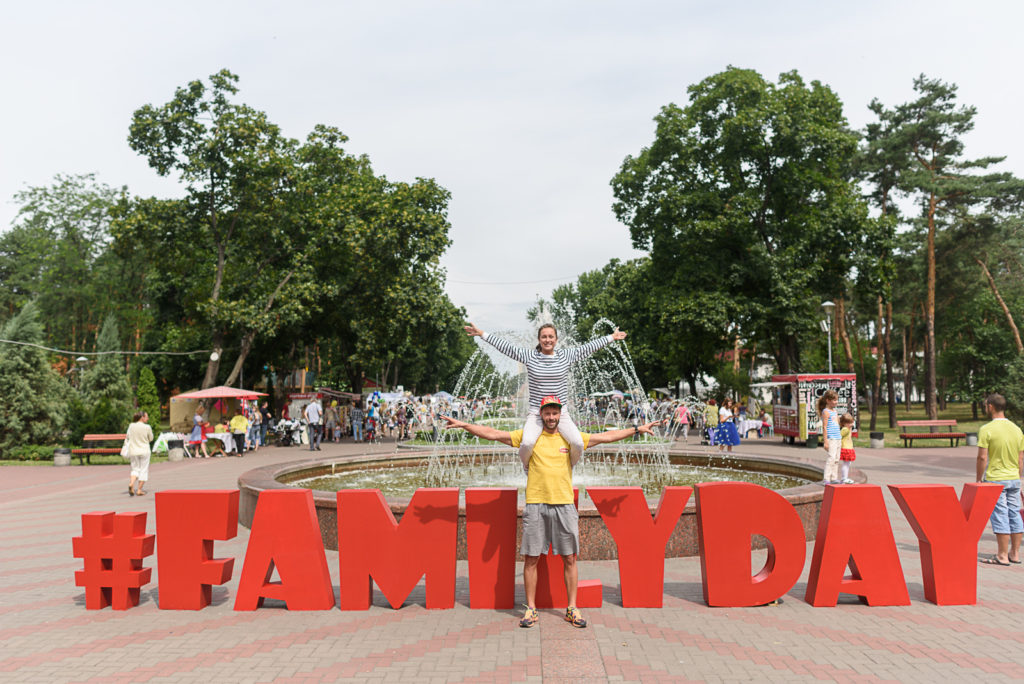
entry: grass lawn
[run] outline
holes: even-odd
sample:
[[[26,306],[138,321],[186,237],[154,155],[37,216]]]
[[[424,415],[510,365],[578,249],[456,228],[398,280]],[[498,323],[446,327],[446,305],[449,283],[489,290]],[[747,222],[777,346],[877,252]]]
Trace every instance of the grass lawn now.
[[[973,420],[970,403],[949,403],[945,411],[939,411],[938,419],[956,419],[957,424],[953,431],[977,433],[980,426],[988,421],[983,412],[979,411],[980,421]],[[885,446],[890,447],[903,446],[903,441],[898,436],[900,429],[895,426],[890,428],[888,424],[888,409],[884,405],[879,407],[876,431],[885,433]],[[855,447],[869,447],[870,443],[869,433],[870,411],[862,406],[859,413],[860,425],[859,437],[854,440]],[[909,412],[901,405],[896,407],[896,420],[927,420],[923,404],[913,404]],[[949,445],[948,440],[914,440],[911,444],[922,446],[934,446]],[[927,429],[911,428],[912,432],[921,432]],[[960,445],[966,443],[961,438]]]

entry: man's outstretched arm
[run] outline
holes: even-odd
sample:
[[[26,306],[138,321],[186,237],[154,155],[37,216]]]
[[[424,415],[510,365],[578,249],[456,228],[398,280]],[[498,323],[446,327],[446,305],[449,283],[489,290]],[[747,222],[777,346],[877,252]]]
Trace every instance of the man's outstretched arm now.
[[[481,425],[460,421],[446,415],[440,416],[447,422],[446,429],[457,428],[463,429],[473,435],[487,440],[500,442],[507,445],[511,446],[511,434],[506,431],[501,431],[485,425]]]
[[[588,448],[597,445],[615,442],[631,437],[638,434],[654,434],[652,426],[663,425],[668,419],[663,420],[655,421],[633,428],[628,428],[595,433],[591,433],[588,444]]]

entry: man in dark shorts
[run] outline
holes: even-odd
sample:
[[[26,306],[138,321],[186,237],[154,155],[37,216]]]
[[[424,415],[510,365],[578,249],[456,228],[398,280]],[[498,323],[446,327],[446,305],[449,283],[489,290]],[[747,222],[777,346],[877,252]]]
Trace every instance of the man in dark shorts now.
[[[584,628],[587,624],[576,607],[577,577],[576,557],[579,550],[578,515],[575,507],[572,483],[572,468],[577,464],[571,460],[570,446],[557,431],[563,403],[553,394],[542,399],[540,410],[543,430],[532,451],[527,472],[526,504],[524,508],[521,552],[524,557],[523,580],[527,604],[526,612],[520,623],[520,627],[532,627],[539,621],[535,604],[538,558],[550,548],[563,559],[568,603],[565,619],[575,627]],[[522,430],[508,432],[481,425],[467,423],[442,415],[449,428],[461,428],[480,438],[499,442],[518,448],[522,438]],[[656,421],[637,427],[582,435],[584,448],[618,441],[641,434],[653,434],[652,427],[665,421]]]

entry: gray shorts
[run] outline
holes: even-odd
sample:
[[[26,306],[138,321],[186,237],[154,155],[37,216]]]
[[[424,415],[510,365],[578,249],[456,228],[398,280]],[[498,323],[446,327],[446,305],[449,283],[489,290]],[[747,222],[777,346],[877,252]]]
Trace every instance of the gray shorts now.
[[[523,526],[520,553],[525,556],[539,556],[547,553],[550,545],[556,555],[573,555],[579,552],[578,512],[573,504],[526,504],[522,516]]]

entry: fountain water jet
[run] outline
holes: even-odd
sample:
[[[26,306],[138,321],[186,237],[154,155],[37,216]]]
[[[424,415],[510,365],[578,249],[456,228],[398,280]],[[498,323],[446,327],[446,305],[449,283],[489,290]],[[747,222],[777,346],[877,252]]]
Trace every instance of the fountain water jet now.
[[[570,372],[566,409],[582,432],[596,432],[633,426],[646,422],[670,417],[680,402],[649,402],[625,342],[614,342],[593,355],[575,364]],[[468,361],[459,378],[453,394],[470,402],[477,399],[485,401],[486,410],[475,422],[490,424],[499,429],[512,431],[523,427],[528,409],[528,391],[525,368],[520,364],[514,373],[502,373],[498,367],[509,362],[492,348],[482,345]],[[656,428],[656,436],[624,441],[585,453],[574,473],[575,479],[607,478],[614,475],[620,483],[656,486],[670,480],[669,450],[681,426],[668,422],[663,428]],[[427,461],[426,481],[430,487],[465,481],[467,467],[501,474],[510,479],[521,476],[521,468],[515,450],[478,439],[462,430],[441,432]],[[591,338],[609,334],[617,326],[603,317],[592,326]],[[502,332],[501,336],[526,348],[535,344],[529,334]],[[560,344],[570,347],[583,342],[575,339],[570,325],[559,328]],[[703,405],[693,397],[683,401],[694,410]],[[487,453],[480,453],[480,447],[488,447]]]

